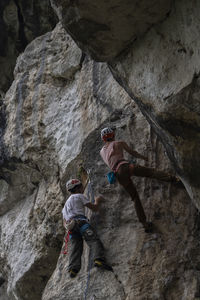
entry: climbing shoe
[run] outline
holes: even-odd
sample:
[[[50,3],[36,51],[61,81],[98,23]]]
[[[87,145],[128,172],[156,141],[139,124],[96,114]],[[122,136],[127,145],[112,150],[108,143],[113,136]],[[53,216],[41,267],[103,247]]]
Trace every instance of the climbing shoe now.
[[[95,259],[94,261],[94,265],[95,267],[104,269],[109,271],[113,271],[112,267],[107,264],[104,260],[100,259]]]
[[[74,269],[70,269],[72,270],[69,270],[69,274],[70,278],[75,278],[77,276],[78,272],[78,271]]]
[[[151,222],[147,222],[143,224],[144,228],[146,233],[152,233],[153,231],[153,223]]]
[[[175,176],[171,176],[171,181],[173,184],[175,186],[179,188],[184,188],[184,186],[181,180],[179,180],[181,179]]]

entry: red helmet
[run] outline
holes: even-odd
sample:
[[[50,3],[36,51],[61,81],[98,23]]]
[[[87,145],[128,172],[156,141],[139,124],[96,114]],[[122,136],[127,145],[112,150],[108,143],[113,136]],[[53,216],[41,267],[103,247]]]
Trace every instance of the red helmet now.
[[[106,128],[105,128],[101,130],[101,136],[102,140],[106,142],[107,141],[113,138],[114,138],[115,134],[113,130],[114,129],[112,129],[108,127]]]
[[[72,190],[74,187],[83,184],[77,179],[71,179],[66,183],[66,187],[68,191]]]

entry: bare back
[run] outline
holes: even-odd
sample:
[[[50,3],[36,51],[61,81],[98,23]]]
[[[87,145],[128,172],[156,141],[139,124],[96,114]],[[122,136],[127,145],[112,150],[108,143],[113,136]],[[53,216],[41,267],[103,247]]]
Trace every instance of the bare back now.
[[[124,159],[123,146],[123,142],[119,141],[110,141],[112,142],[107,142],[103,147],[100,152],[101,157],[111,170],[116,171],[117,171],[120,165],[122,164],[129,163]]]

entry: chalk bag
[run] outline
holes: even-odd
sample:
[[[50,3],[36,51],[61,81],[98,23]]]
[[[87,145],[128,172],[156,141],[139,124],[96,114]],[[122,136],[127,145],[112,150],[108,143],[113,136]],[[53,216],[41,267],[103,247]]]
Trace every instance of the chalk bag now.
[[[106,175],[108,180],[108,181],[110,184],[114,184],[116,181],[116,177],[114,172],[110,172]]]

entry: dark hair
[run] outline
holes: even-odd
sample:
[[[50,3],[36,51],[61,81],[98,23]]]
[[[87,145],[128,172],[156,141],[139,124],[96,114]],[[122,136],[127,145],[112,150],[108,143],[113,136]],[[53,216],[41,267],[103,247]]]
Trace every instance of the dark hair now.
[[[78,185],[68,191],[71,193],[76,193],[78,189],[83,185],[81,184]]]

